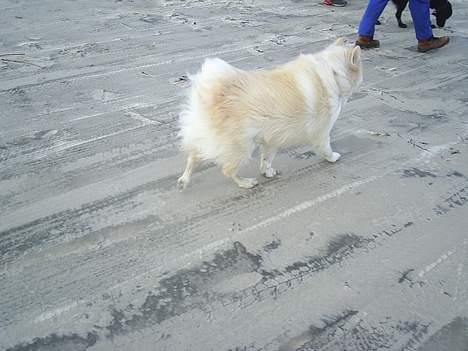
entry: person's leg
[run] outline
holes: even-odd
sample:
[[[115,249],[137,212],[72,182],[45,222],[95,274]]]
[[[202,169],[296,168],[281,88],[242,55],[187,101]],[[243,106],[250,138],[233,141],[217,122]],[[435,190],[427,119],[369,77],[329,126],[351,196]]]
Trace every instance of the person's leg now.
[[[362,18],[359,26],[358,33],[360,36],[364,36],[372,38],[374,34],[375,25],[388,2],[388,0],[369,0],[366,10]]]
[[[430,17],[429,0],[410,0],[410,10],[414,25],[416,36],[418,43],[417,49],[421,52],[426,52],[430,50],[437,49],[446,45],[449,41],[449,37],[446,36],[438,38],[433,36],[431,25]]]
[[[361,20],[358,31],[358,38],[356,41],[356,45],[357,45],[364,49],[369,48],[376,48],[380,45],[379,41],[373,39],[376,24],[380,16],[388,2],[388,0],[369,0],[366,10]]]
[[[410,0],[409,5],[410,10],[413,21],[416,34],[416,38],[419,40],[424,40],[428,39],[432,37],[432,31],[430,17],[429,0]]]

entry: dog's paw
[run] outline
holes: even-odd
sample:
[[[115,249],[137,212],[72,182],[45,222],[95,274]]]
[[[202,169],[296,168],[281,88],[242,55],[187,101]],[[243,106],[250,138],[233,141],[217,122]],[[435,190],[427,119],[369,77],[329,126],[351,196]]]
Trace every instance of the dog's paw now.
[[[272,178],[279,174],[279,172],[273,168],[270,167],[263,171],[262,170],[262,175],[267,178]]]
[[[339,160],[341,156],[340,154],[336,152],[332,152],[332,155],[331,156],[327,158],[327,162],[328,161],[333,163]]]
[[[238,181],[238,186],[242,188],[249,189],[254,187],[259,184],[258,183],[257,179],[253,178],[243,178]]]
[[[184,191],[188,185],[189,184],[189,180],[183,177],[180,177],[177,182],[177,187],[180,192]]]

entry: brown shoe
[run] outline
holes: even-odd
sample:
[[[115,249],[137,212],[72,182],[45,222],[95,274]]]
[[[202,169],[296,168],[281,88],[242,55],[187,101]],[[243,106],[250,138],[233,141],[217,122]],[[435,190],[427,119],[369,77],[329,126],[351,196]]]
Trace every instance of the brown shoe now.
[[[447,36],[440,37],[440,38],[432,36],[431,38],[424,40],[418,40],[417,50],[420,52],[427,52],[427,51],[440,48],[446,45],[449,41],[449,37]]]
[[[378,48],[380,47],[380,43],[378,40],[374,40],[372,37],[364,36],[359,35],[357,40],[356,41],[355,45],[360,46],[362,50],[363,49],[367,49]]]

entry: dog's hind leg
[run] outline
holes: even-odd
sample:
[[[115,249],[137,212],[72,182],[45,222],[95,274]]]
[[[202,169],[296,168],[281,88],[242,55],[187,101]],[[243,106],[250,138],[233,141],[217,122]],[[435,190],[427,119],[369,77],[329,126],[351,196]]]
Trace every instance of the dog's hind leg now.
[[[198,155],[194,152],[190,152],[188,156],[185,170],[182,176],[178,179],[177,184],[179,190],[182,191],[187,187],[190,182],[192,173],[199,162]]]
[[[260,146],[261,155],[260,156],[260,170],[261,174],[267,178],[271,178],[278,174],[278,173],[272,166],[272,162],[275,156],[277,151],[276,148],[274,148],[263,143],[261,143]]]
[[[248,189],[253,187],[257,185],[258,181],[254,178],[246,178],[240,177],[237,175],[241,162],[237,160],[235,161],[231,161],[224,163],[222,168],[223,174],[227,177],[232,179],[239,187]]]
[[[397,6],[397,10],[395,16],[398,22],[398,26],[401,28],[407,28],[407,26],[406,24],[402,22],[401,18],[403,10],[406,8],[408,1],[409,0],[404,0],[400,2],[399,2]]]
[[[397,9],[397,11],[395,15],[398,22],[398,26],[401,28],[407,28],[407,24],[403,23],[401,19],[403,9]]]

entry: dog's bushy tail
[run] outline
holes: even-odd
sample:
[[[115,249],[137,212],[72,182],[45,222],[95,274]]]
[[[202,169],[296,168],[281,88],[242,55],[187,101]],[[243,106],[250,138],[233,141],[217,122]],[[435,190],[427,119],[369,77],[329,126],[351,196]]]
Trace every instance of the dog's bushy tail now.
[[[194,75],[189,75],[189,77],[192,82],[192,86],[195,88],[199,88],[211,83],[215,80],[228,76],[237,72],[238,70],[234,67],[228,63],[221,59],[217,58],[207,58],[203,64],[200,71]]]
[[[211,134],[206,112],[206,105],[209,104],[212,98],[212,90],[220,79],[228,77],[238,72],[238,69],[226,62],[218,58],[211,58],[205,60],[199,72],[193,75],[188,75],[191,81],[192,85],[187,105],[183,109],[179,116],[180,130],[179,135],[182,140],[182,149],[189,150],[197,149],[198,154],[203,158],[215,158],[219,152],[219,146],[214,142],[214,138]]]

